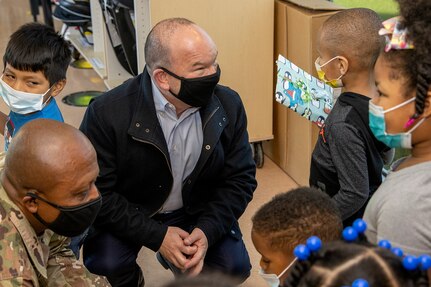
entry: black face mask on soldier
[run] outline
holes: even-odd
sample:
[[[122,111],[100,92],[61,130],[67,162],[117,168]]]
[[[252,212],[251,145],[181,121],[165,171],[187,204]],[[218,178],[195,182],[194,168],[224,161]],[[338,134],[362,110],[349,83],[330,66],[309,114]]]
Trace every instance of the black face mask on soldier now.
[[[174,94],[170,89],[169,92],[183,102],[193,107],[201,107],[207,105],[209,102],[216,86],[220,79],[221,70],[219,66],[217,66],[217,71],[213,74],[201,77],[193,78],[187,78],[181,77],[168,70],[164,68],[160,68],[168,74],[181,81],[181,85],[180,90],[178,94]]]
[[[51,230],[60,235],[71,237],[77,236],[83,233],[94,221],[101,207],[102,202],[102,198],[99,193],[99,197],[91,201],[84,204],[68,207],[61,206],[51,202],[33,193],[27,193],[27,195],[35,199],[41,200],[46,203],[59,210],[60,212],[59,216],[51,223],[46,222],[38,213],[33,213],[36,219],[37,219],[44,225]]]

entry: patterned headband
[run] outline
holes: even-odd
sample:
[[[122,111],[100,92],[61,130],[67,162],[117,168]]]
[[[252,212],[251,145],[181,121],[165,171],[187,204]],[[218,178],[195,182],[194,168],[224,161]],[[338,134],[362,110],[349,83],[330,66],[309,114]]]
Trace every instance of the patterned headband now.
[[[385,27],[379,30],[379,35],[384,35],[386,39],[385,53],[393,49],[397,50],[410,49],[414,48],[413,42],[408,40],[408,32],[407,28],[401,28],[401,18],[402,17],[399,16],[388,19],[381,24]]]

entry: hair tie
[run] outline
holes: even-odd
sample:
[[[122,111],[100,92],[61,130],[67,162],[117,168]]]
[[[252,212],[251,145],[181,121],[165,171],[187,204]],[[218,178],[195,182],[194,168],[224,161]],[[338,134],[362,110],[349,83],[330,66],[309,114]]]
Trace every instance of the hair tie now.
[[[393,49],[397,50],[410,49],[414,48],[413,42],[408,39],[408,28],[401,28],[401,22],[402,18],[399,16],[388,19],[382,23],[383,27],[379,31],[379,35],[385,36],[386,40],[385,53]]]
[[[419,115],[416,111],[415,114],[411,117],[410,118],[404,126],[404,128],[408,128],[409,127],[419,118]]]
[[[416,121],[416,117],[414,116],[412,116],[407,122],[404,126],[404,128],[408,128],[409,127]]]

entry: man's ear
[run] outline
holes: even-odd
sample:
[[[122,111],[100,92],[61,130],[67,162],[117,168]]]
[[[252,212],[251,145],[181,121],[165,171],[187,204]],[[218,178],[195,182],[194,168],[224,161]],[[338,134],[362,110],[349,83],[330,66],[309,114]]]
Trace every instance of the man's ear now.
[[[152,74],[155,81],[158,87],[165,90],[169,90],[170,88],[169,81],[168,83],[167,73],[165,72],[161,69],[158,68],[154,70]]]
[[[35,198],[32,197],[28,195],[25,195],[22,200],[23,204],[27,209],[28,211],[32,213],[36,213],[38,209],[38,205]]]
[[[63,89],[65,86],[67,81],[66,79],[62,79],[54,84],[51,89],[51,96],[54,97],[58,95]]]
[[[344,76],[347,72],[349,67],[349,63],[347,59],[343,56],[339,56],[339,61],[338,63],[340,71]]]

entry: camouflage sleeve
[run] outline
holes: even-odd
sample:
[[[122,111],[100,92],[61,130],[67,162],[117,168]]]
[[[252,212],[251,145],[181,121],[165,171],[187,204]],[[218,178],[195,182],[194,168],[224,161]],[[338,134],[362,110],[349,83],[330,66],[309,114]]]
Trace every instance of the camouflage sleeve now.
[[[51,239],[49,246],[50,246],[50,253],[47,266],[48,280],[44,285],[55,287],[60,286],[64,287],[65,286],[102,287],[111,286],[108,282],[105,277],[96,275],[89,272],[85,266],[78,260],[76,258],[73,253],[68,247],[70,240],[68,238],[54,234]]]
[[[21,277],[17,277],[9,280],[0,280],[0,286],[3,287],[33,287],[35,286],[32,281],[26,280]]]

